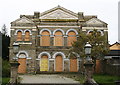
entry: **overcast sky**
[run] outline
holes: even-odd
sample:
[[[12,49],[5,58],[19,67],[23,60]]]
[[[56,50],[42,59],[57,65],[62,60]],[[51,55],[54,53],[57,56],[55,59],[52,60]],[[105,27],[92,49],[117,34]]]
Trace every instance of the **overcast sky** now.
[[[110,42],[108,43],[112,44],[118,41],[118,1],[120,0],[1,0],[0,3],[0,27],[2,27],[4,23],[10,31],[10,22],[14,21],[14,20],[18,19],[21,14],[32,15],[33,15],[35,11],[42,12],[43,12],[59,5],[76,13],[80,12],[84,12],[84,15],[97,15],[99,19],[107,23],[108,23],[108,38]]]

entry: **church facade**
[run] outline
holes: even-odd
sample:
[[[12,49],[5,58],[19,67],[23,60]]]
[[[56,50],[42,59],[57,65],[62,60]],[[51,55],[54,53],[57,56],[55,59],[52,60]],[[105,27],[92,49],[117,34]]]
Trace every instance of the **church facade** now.
[[[68,52],[72,46],[72,43],[77,40],[79,31],[85,32],[87,34],[91,33],[94,29],[96,29],[101,33],[101,37],[102,35],[106,35],[106,41],[107,39],[108,31],[107,24],[99,19],[98,20],[97,16],[85,15],[81,12],[75,13],[63,7],[59,6],[58,6],[56,7],[55,7],[42,13],[38,12],[34,12],[34,15],[20,15],[20,18],[12,22],[11,23],[11,33],[10,50],[10,54],[9,56],[11,61],[17,58],[17,59],[20,64],[18,68],[18,73],[26,73],[45,72],[76,72],[80,71],[80,65],[81,61],[80,57],[81,56],[74,52],[71,52],[74,54],[75,54],[74,58],[70,58],[71,53]],[[19,44],[19,50],[15,57],[13,53],[13,43],[15,43]]]

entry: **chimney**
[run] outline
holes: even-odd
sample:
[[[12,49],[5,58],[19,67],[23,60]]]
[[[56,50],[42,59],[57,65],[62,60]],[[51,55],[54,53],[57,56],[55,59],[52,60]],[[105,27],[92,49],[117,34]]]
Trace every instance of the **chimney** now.
[[[40,12],[34,12],[34,18],[39,18],[40,16]]]
[[[78,12],[78,20],[83,20],[84,19],[83,12]]]

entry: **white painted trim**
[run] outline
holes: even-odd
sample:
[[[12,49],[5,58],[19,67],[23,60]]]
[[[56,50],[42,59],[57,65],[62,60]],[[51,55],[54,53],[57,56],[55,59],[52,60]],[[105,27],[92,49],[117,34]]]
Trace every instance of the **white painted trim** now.
[[[106,27],[82,27],[82,30],[90,29],[88,30],[92,29],[91,30],[97,29],[104,30],[108,30],[108,28]]]
[[[82,29],[82,31],[86,31],[86,29]]]
[[[79,61],[77,57],[77,73],[79,70]]]
[[[43,54],[47,54],[48,58],[51,58],[51,56],[49,52],[41,52],[38,56],[39,59],[41,59],[41,57]]]
[[[50,35],[50,37],[54,37],[54,35]]]
[[[103,31],[99,30],[96,31],[101,33],[101,37],[102,36],[104,35]]]
[[[53,58],[55,59],[56,55],[60,54],[60,56],[61,54],[63,58],[66,58],[63,52],[57,52],[53,54]]]
[[[67,30],[66,34],[67,36],[69,32],[72,31],[76,33],[77,36],[78,34],[78,32],[74,29],[70,29],[68,30]]]
[[[24,50],[21,51],[20,50],[16,56],[19,58],[20,53],[25,53],[26,54],[26,58],[28,58],[28,53]]]
[[[11,29],[18,28],[22,29],[23,28],[28,28],[32,29],[33,28],[37,28],[34,26],[29,27],[25,26],[27,27],[23,26],[11,26]]]
[[[77,53],[73,52],[72,53],[75,54],[75,55],[78,59],[80,57]],[[68,58],[70,58],[70,54],[71,54],[70,52],[68,55]]]
[[[38,57],[36,60],[40,60]]]
[[[27,59],[33,59],[31,57],[27,57]]]
[[[61,31],[64,36],[65,32],[61,29],[56,29],[53,31],[53,35],[56,33],[54,32]]]
[[[16,30],[14,29],[9,29],[12,30]]]
[[[65,58],[64,61],[69,61],[69,59],[67,58]]]
[[[99,29],[96,31],[101,33],[101,37],[102,36],[104,35],[103,31],[102,31]],[[93,33],[93,30],[88,30],[87,34],[90,34],[88,33],[92,31]]]
[[[70,58],[69,61],[69,66],[68,64],[69,68],[69,73],[70,71]]]
[[[107,30],[109,29],[105,30],[103,31],[109,31]]]
[[[69,37],[66,35],[62,36],[65,37]]]
[[[33,44],[30,42],[25,43],[24,41],[22,42],[17,42],[15,43],[22,44]]]
[[[32,35],[31,30],[27,29],[25,30],[24,31],[24,35],[26,31],[29,31],[30,33],[30,35]]]
[[[56,71],[56,67],[55,69],[56,65],[56,58],[55,58],[59,53],[62,57],[63,65],[62,63],[63,66],[62,71],[64,71],[64,58],[66,58],[64,54],[65,53],[60,52],[56,52],[56,54],[55,52],[53,56],[54,60],[54,71]]]
[[[20,31],[22,32],[22,35],[24,35],[24,31],[20,29],[19,29],[15,31],[14,35],[17,35],[17,32]]]
[[[50,27],[54,28],[52,27],[57,28],[59,27],[60,28],[79,28],[79,26],[54,26],[56,25],[49,26],[51,25],[46,26],[42,26],[38,25],[38,27],[44,28],[42,27],[48,28],[52,28]]]
[[[51,31],[52,30],[47,29],[43,29],[40,31],[40,35],[43,31],[47,31],[51,34],[50,35],[52,34]]]
[[[54,61],[54,59],[49,59],[49,61]]]
[[[88,30],[87,33],[88,34],[91,32],[93,32],[93,30]]]

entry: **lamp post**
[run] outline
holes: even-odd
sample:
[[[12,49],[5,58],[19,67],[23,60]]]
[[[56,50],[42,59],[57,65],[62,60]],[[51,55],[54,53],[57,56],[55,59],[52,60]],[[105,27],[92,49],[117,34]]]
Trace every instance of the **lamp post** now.
[[[92,46],[87,42],[84,48],[85,49],[85,53],[87,57],[86,58],[84,65],[85,66],[86,76],[85,74],[86,79],[85,84],[88,84],[86,85],[91,84],[93,83],[92,80],[92,74],[93,70],[92,72],[93,68],[93,64],[91,56],[90,58],[91,50]]]
[[[10,85],[14,85],[17,84],[18,75],[17,74],[18,70],[18,66],[21,65],[16,61],[17,59],[16,54],[18,53],[19,49],[19,44],[17,43],[13,43],[13,53],[15,57],[13,59],[15,60],[11,61],[10,62],[11,68],[11,72]]]

